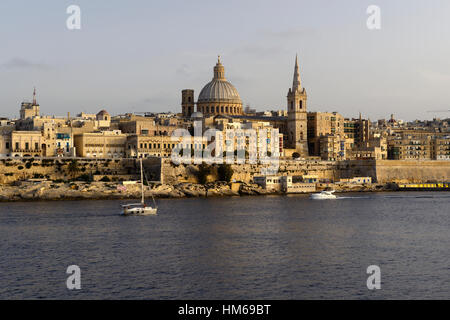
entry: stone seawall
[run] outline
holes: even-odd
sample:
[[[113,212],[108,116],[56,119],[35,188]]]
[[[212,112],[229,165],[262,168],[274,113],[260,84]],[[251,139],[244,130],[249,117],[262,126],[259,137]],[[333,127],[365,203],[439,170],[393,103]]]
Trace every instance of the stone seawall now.
[[[413,161],[391,160],[357,160],[335,161],[303,160],[280,160],[277,174],[294,176],[315,175],[321,180],[338,181],[343,178],[364,177],[371,177],[373,181],[383,184],[388,182],[411,183],[450,181],[450,161]],[[78,170],[74,173],[69,168],[72,159],[62,158],[2,158],[0,162],[0,184],[8,184],[33,178],[45,178],[49,180],[59,180],[66,181],[88,175],[97,180],[105,176],[113,180],[128,180],[134,177],[138,179],[139,167],[137,159],[76,159]],[[164,184],[175,185],[179,183],[197,183],[199,165],[185,164],[175,165],[170,158],[149,158],[142,161],[148,181],[157,181]],[[233,172],[233,180],[251,183],[255,175],[261,175],[262,169],[268,166],[254,164],[232,164]],[[216,171],[212,170],[206,181],[212,182],[218,180]]]
[[[438,182],[450,181],[450,161],[413,161],[391,160],[378,160],[376,163],[376,176],[379,183],[393,182],[402,183],[415,183]]]
[[[0,184],[6,184],[29,179],[43,178],[51,180],[68,180],[85,175],[94,176],[106,176],[118,178],[119,180],[122,176],[124,180],[129,179],[130,176],[136,175],[137,167],[135,159],[95,159],[79,158],[75,159],[67,158],[0,158]],[[76,170],[69,169],[73,160],[76,160]]]
[[[340,178],[336,162],[329,161],[305,160],[281,160],[276,174],[283,175],[301,176],[306,174],[317,175],[319,179],[336,180]],[[186,182],[197,183],[198,165],[188,164],[182,164],[176,165],[169,159],[162,159],[161,164],[161,171],[162,183],[171,184],[175,184],[181,182]],[[232,164],[233,173],[233,180],[240,181],[247,183],[251,183],[254,176],[262,175],[262,169],[268,168],[268,165],[252,164]],[[214,172],[208,177],[208,181],[213,181],[218,179]]]
[[[302,175],[315,175],[321,180],[339,181],[339,179],[346,179],[356,177],[371,177],[373,181],[382,184],[391,182],[406,183],[412,183],[436,181],[450,181],[450,161],[414,161],[392,160],[356,160],[334,161],[302,160],[280,160],[279,168],[276,174],[281,175],[301,176]],[[170,184],[181,182],[197,182],[196,174],[198,171],[198,165],[187,165],[183,164],[175,165],[168,159],[162,159],[161,164],[161,170],[162,182]],[[234,173],[232,178],[238,181],[242,181],[246,183],[251,183],[255,175],[261,175],[261,169],[268,167],[263,165],[251,164],[232,165]],[[209,181],[213,181],[218,178],[213,174],[209,177]]]

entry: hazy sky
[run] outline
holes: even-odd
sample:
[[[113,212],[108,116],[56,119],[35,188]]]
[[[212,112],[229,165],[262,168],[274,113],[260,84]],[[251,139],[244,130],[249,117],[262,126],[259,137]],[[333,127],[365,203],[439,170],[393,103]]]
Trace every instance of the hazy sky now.
[[[389,117],[392,112],[398,118],[407,120],[449,116],[449,113],[428,113],[427,110],[450,110],[450,0],[393,0],[291,1],[199,0],[169,1],[81,0],[75,1],[51,0],[1,0],[0,5],[0,116],[17,116],[21,100],[31,100],[33,86],[37,87],[42,114],[64,115],[69,111],[73,114],[83,111],[94,113],[105,107],[110,113],[180,111],[181,89],[194,88],[196,98],[204,85],[211,80],[218,53],[222,56],[227,78],[238,90],[245,105],[261,110],[286,108],[286,93],[292,82],[295,54],[299,53],[302,81],[308,92],[308,111],[337,111],[348,117],[357,117],[359,112],[372,120]],[[82,13],[82,30],[69,31],[66,27],[66,8],[72,4],[80,5]],[[381,30],[368,30],[366,9],[371,3],[381,7]]]

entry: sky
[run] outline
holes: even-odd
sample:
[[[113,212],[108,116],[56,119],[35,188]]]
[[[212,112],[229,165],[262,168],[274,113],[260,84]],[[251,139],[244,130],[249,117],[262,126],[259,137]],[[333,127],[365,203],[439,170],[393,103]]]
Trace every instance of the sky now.
[[[244,103],[259,111],[285,109],[287,92],[292,83],[295,55],[299,55],[302,83],[308,94],[308,111],[336,111],[347,117],[358,117],[359,113],[373,120],[387,118],[393,113],[396,119],[411,120],[449,117],[450,113],[434,111],[450,110],[450,0],[341,0],[280,1],[254,0],[191,0],[187,1],[161,0],[72,0],[1,0],[0,5],[0,116],[18,117],[21,101],[32,99],[33,87],[36,87],[42,114],[62,116],[82,112],[95,113],[104,108],[114,115],[130,112],[181,112],[181,89],[194,89],[196,98],[203,86],[211,80],[218,54],[225,67],[226,77],[237,89]],[[81,7],[81,30],[68,30],[65,24],[69,16],[65,11],[70,4]],[[369,4],[380,7],[381,26],[380,30],[368,30],[366,23],[369,16],[366,11]]]

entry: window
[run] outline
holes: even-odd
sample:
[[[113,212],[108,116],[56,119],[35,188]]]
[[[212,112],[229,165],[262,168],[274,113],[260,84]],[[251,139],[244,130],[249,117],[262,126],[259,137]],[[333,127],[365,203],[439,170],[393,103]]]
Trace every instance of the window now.
[[[25,144],[25,149],[28,150],[29,150],[29,144],[27,141]]]
[[[6,149],[9,149],[10,147],[10,143],[8,142],[7,141],[5,145]]]

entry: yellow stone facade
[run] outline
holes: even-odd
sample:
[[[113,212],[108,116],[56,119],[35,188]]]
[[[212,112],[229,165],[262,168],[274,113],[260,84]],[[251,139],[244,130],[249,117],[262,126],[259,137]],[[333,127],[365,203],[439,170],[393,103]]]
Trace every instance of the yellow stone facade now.
[[[127,136],[121,133],[119,129],[115,131],[107,131],[91,133],[74,134],[74,143],[76,150],[76,154],[78,157],[97,158],[121,158],[125,157],[125,151]]]

